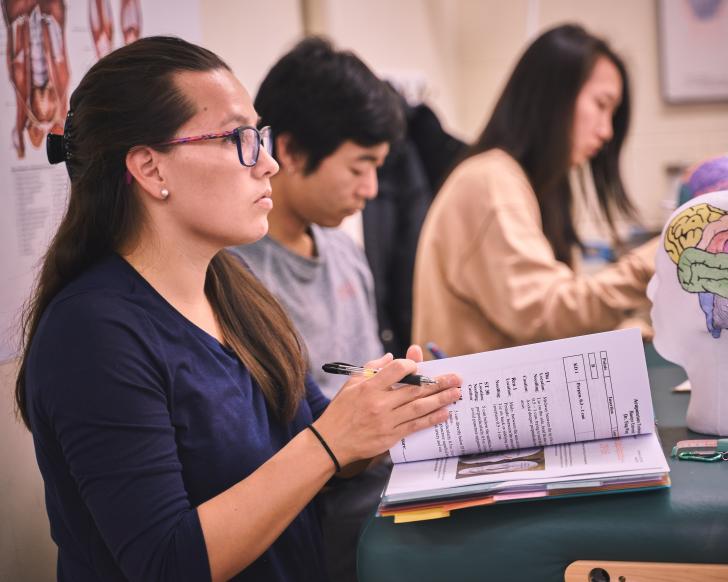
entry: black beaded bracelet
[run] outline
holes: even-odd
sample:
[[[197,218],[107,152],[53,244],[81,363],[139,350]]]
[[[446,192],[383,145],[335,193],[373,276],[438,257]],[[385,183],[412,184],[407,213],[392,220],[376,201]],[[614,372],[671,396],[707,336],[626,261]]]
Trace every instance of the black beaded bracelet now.
[[[337,473],[341,471],[341,467],[336,457],[331,449],[317,430],[310,423],[306,428],[310,429],[317,438],[330,457],[334,464]]]

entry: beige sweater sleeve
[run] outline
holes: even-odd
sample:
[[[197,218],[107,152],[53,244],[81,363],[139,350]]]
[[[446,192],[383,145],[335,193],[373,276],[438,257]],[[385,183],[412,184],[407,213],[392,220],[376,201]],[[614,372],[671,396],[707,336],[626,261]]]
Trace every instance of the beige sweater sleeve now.
[[[459,199],[472,201],[465,220],[474,228],[460,258],[449,269],[450,283],[468,302],[473,302],[496,327],[519,343],[526,343],[612,329],[623,319],[628,311],[644,304],[646,285],[653,271],[653,262],[657,241],[651,241],[594,276],[579,276],[566,264],[556,260],[550,245],[542,230],[540,214],[535,196],[525,178],[505,173],[476,180],[461,180],[461,187],[477,186],[481,191],[463,192]]]

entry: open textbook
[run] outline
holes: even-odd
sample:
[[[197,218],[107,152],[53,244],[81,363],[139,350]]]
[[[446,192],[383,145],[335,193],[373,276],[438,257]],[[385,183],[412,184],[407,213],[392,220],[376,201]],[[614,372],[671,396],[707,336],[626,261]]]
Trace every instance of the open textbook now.
[[[668,465],[657,437],[644,352],[639,330],[627,329],[421,363],[418,372],[431,376],[454,371],[462,377],[462,399],[450,407],[448,421],[404,438],[389,451],[395,464],[380,506],[380,515],[395,515],[398,521],[439,517],[458,507],[568,494],[602,493],[669,486]]]

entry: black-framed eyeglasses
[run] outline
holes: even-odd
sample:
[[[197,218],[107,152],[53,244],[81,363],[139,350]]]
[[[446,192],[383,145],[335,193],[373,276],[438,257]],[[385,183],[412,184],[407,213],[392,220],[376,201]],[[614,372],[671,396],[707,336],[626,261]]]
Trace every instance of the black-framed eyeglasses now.
[[[239,160],[242,165],[246,167],[252,167],[256,165],[259,156],[261,145],[269,155],[272,155],[272,144],[271,129],[268,125],[259,130],[253,126],[241,126],[225,132],[212,133],[195,136],[178,138],[154,145],[161,146],[177,145],[215,139],[230,139],[236,143]]]

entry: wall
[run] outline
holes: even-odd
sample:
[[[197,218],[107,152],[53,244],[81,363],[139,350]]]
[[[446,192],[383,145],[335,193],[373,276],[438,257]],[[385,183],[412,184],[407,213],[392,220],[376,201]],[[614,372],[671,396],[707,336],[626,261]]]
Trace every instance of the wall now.
[[[263,2],[256,2],[249,0],[201,0],[202,11],[201,24],[204,45],[215,52],[225,60],[250,93],[254,96],[258,86],[271,64],[294,45],[303,33],[303,20],[301,2],[297,0],[267,0]]]
[[[13,394],[16,369],[16,362],[0,365],[0,464],[0,551],[0,580],[55,580],[56,546],[50,541],[48,520],[45,511],[43,486],[35,458],[31,435],[26,429],[15,421],[13,406]]]
[[[728,104],[666,105],[660,95],[657,25],[657,3],[653,1],[614,0],[607,2],[596,0],[513,0],[507,4],[494,0],[460,0],[460,76],[461,115],[454,120],[462,131],[473,138],[493,107],[494,99],[524,47],[529,19],[540,30],[568,21],[580,23],[593,32],[606,38],[624,58],[630,73],[633,90],[633,122],[623,157],[623,168],[627,184],[648,226],[659,229],[669,212],[663,205],[664,198],[672,199],[672,186],[667,172],[668,166],[689,164],[716,153],[728,151]]]
[[[528,41],[545,29],[564,22],[576,22],[608,40],[627,62],[633,89],[633,122],[623,156],[624,178],[648,228],[660,228],[669,211],[662,202],[673,200],[673,185],[667,171],[669,167],[688,165],[713,154],[728,151],[728,104],[668,105],[663,102],[660,91],[657,25],[657,3],[650,0],[614,0],[610,2],[599,0],[462,0],[399,0],[395,3],[384,0],[306,0],[304,4],[304,19],[308,31],[329,34],[339,45],[353,49],[380,74],[425,79],[428,98],[449,129],[467,140],[473,140],[482,129],[506,80]]]
[[[327,35],[340,47],[354,50],[379,76],[412,84],[424,83],[425,98],[444,119],[448,126],[459,108],[458,87],[459,78],[457,45],[454,41],[458,33],[460,3],[443,0],[369,0],[365,2],[354,0],[304,0],[307,32]]]
[[[298,39],[303,31],[328,35],[340,46],[354,50],[379,74],[411,86],[424,85],[425,97],[451,131],[470,141],[479,134],[509,73],[529,40],[548,27],[568,21],[577,22],[609,40],[626,61],[633,84],[633,122],[622,161],[626,181],[648,227],[659,228],[668,212],[662,201],[672,198],[672,184],[666,170],[671,166],[687,165],[708,156],[728,149],[728,104],[665,105],[660,94],[656,1],[615,0],[607,3],[600,0],[438,0],[368,0],[277,0],[265,3],[220,0],[205,3],[202,26],[206,44],[226,58],[248,89],[254,92],[270,64]]]

